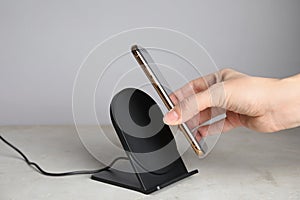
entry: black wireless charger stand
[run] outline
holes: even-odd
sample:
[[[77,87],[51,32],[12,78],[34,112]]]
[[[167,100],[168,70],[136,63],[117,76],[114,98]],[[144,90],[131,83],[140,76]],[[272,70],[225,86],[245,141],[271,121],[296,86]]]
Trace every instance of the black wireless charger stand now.
[[[114,128],[129,159],[131,171],[118,170],[112,168],[92,175],[91,179],[141,192],[145,194],[151,193],[175,182],[190,176],[198,172],[198,169],[188,172],[178,152],[176,144],[172,133],[169,127],[162,122],[163,114],[153,99],[148,95],[140,90],[131,88],[127,88],[116,94],[112,100],[110,107],[110,115]]]

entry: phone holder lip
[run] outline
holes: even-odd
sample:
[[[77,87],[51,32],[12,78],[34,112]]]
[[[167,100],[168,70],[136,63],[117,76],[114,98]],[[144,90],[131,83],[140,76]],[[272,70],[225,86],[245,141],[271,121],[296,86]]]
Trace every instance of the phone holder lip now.
[[[111,168],[92,175],[91,178],[95,180],[148,194],[153,192],[192,175],[198,173],[198,169],[188,172],[181,157],[178,152],[175,140],[169,127],[162,122],[163,114],[154,100],[147,94],[139,89],[131,88],[125,88],[114,96],[110,104],[110,115],[113,126],[130,161],[126,163],[126,167],[132,168],[131,172],[123,171]],[[153,156],[151,152],[159,150],[167,145],[169,147],[157,154],[159,156]],[[166,164],[165,159],[174,158],[171,162]],[[149,126],[152,120],[155,122],[153,127]],[[132,122],[136,123],[133,126]]]

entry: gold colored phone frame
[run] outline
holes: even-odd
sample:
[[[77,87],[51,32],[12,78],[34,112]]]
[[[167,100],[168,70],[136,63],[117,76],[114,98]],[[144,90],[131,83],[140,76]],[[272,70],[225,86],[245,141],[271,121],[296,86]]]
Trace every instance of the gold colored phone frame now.
[[[172,102],[167,93],[160,83],[158,79],[154,73],[149,65],[149,64],[144,57],[142,52],[140,51],[142,50],[147,53],[150,58],[151,58],[150,54],[143,48],[137,45],[133,45],[131,48],[131,51],[138,63],[141,67],[149,80],[168,110],[170,110],[175,107],[174,106],[173,102]],[[195,153],[199,156],[204,156],[205,152],[193,135],[185,123],[183,123],[179,125],[180,130],[183,132],[186,138],[192,147]]]

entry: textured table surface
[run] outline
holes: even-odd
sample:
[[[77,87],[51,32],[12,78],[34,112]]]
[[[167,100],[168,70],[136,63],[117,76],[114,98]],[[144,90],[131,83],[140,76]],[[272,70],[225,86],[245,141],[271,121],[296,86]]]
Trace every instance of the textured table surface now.
[[[183,159],[189,169],[199,169],[200,173],[176,183],[150,195],[146,195],[125,189],[91,180],[89,175],[56,178],[42,176],[26,165],[17,154],[1,142],[0,147],[0,199],[6,200],[11,199],[18,200],[29,199],[33,200],[38,199],[57,199],[61,200],[66,199],[126,199],[245,199],[300,199],[300,128],[269,134],[258,133],[245,129],[239,128],[223,135],[210,155],[202,160],[196,159],[191,149],[184,154]],[[94,169],[103,167],[84,147],[79,138],[75,128],[71,126],[2,126],[0,130],[1,135],[19,147],[33,160],[40,164],[44,169],[55,172],[83,169]],[[98,149],[111,161],[116,155],[109,151],[109,147],[99,141]],[[95,127],[86,127],[84,131],[89,132],[95,131]]]

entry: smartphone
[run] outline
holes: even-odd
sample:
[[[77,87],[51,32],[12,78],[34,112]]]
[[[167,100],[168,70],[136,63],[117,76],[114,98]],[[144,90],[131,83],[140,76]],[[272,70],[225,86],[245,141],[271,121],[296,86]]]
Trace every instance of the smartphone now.
[[[167,92],[167,91],[169,87],[167,82],[160,72],[158,67],[154,62],[147,50],[138,45],[134,45],[131,47],[131,51],[138,63],[141,67],[157,93],[169,111],[170,110],[175,107],[169,96]],[[179,125],[180,130],[182,131],[191,145],[193,149],[198,156],[201,156],[205,154],[205,149],[204,151],[206,144],[202,141],[198,142],[188,127],[185,123],[183,123]]]

